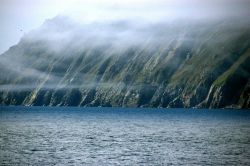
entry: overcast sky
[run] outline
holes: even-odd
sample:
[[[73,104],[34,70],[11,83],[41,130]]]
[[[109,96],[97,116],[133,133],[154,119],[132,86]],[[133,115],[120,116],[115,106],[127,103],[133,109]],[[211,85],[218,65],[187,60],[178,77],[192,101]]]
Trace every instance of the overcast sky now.
[[[0,0],[0,53],[4,52],[11,46],[17,43],[24,34],[38,27],[47,19],[53,18],[58,15],[68,15],[79,21],[88,21],[97,20],[102,21],[116,19],[128,19],[126,18],[140,19],[150,21],[157,21],[161,19],[174,19],[182,17],[195,18],[221,17],[227,15],[242,15],[243,18],[250,14],[250,0],[126,0],[125,2],[121,2],[121,0]]]

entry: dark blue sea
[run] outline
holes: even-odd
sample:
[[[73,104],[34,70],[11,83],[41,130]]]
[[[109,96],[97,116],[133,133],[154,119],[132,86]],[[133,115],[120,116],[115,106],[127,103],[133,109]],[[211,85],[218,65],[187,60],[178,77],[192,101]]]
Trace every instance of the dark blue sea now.
[[[139,108],[135,109],[127,108],[94,108],[60,107],[20,107],[10,106],[8,107],[0,107],[0,165],[34,165],[38,166],[63,165],[94,165],[98,166],[105,165],[192,165],[250,165],[250,110],[214,110],[180,109],[151,109]]]

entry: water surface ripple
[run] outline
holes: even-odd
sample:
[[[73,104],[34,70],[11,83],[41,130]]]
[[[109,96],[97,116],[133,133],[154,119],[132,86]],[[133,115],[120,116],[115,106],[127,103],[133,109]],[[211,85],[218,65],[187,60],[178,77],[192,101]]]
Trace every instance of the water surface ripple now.
[[[242,110],[205,110],[163,109],[148,109],[102,108],[40,107],[16,107],[0,107],[0,165],[250,165],[250,112]]]

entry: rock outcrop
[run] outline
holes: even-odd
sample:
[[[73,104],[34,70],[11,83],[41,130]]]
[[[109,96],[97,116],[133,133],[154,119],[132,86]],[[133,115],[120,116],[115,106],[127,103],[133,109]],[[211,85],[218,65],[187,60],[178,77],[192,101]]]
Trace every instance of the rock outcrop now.
[[[175,22],[164,24],[142,25],[133,26],[126,22],[111,23],[107,25],[94,23],[90,25],[79,25],[63,18],[55,18],[45,22],[42,27],[27,34],[21,39],[19,43],[0,56],[0,101],[1,105],[78,106],[133,107],[147,107],[224,108],[228,107],[239,108],[250,108],[250,24],[245,22],[215,21],[207,23],[203,22],[196,23],[182,22]]]

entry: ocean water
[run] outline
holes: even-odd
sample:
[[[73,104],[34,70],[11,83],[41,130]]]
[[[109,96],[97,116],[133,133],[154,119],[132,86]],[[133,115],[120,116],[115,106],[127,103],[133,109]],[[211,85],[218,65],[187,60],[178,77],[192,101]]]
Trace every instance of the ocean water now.
[[[92,108],[54,107],[12,107],[0,107],[0,165],[99,165],[188,165],[250,165],[250,111],[242,110],[205,110],[183,109],[148,109],[142,108],[138,109],[120,108]]]

